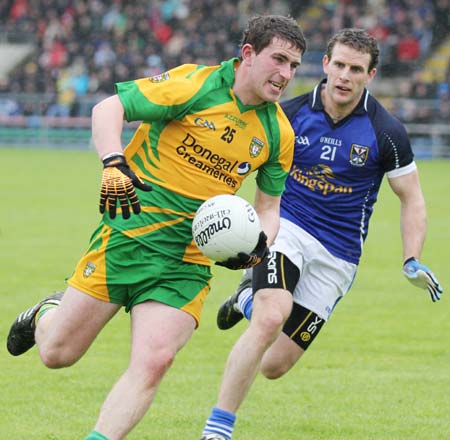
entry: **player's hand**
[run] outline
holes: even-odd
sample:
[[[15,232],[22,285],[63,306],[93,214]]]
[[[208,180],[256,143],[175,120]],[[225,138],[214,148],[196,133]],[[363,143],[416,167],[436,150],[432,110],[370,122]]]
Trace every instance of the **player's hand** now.
[[[267,237],[265,233],[261,230],[259,237],[258,242],[254,250],[250,254],[246,253],[240,252],[237,257],[232,257],[222,262],[217,262],[214,264],[225,267],[229,269],[236,270],[248,268],[253,267],[262,262],[269,252],[267,245]]]
[[[439,283],[437,279],[431,270],[427,267],[421,264],[416,258],[412,257],[405,261],[403,268],[403,273],[410,282],[414,285],[418,287],[423,289],[427,289],[433,302],[440,300],[443,289]]]
[[[122,217],[127,220],[130,216],[130,211],[129,206],[130,204],[134,214],[139,214],[141,210],[139,200],[135,191],[135,187],[145,191],[151,191],[152,187],[141,181],[129,167],[124,156],[118,153],[118,154],[107,158],[103,160],[104,167],[102,177],[100,201],[99,205],[100,213],[103,213],[108,210],[110,218],[115,218],[117,202],[118,199],[122,212]]]

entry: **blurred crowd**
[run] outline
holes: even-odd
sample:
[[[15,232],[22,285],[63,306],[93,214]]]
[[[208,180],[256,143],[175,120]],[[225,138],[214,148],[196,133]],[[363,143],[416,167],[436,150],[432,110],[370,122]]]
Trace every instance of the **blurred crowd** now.
[[[421,82],[419,73],[424,60],[438,44],[450,35],[450,0],[363,0],[356,2],[349,0],[334,1],[262,0],[135,0],[131,2],[124,0],[0,0],[0,29],[5,33],[29,36],[36,46],[35,54],[18,66],[0,85],[0,93],[12,96],[43,94],[37,109],[35,101],[13,101],[6,107],[11,114],[59,116],[89,116],[92,105],[101,98],[114,92],[114,82],[155,75],[182,63],[216,64],[237,54],[242,29],[248,18],[256,13],[273,13],[290,14],[301,23],[308,41],[308,50],[298,74],[307,77],[321,78],[321,60],[328,38],[338,29],[345,27],[361,27],[367,29],[379,40],[382,52],[379,74],[381,78],[406,77],[404,86],[397,92],[398,96],[434,100],[434,107],[449,101],[449,67],[444,82]],[[419,109],[396,109],[405,119],[442,117],[445,112],[441,110],[422,115]]]

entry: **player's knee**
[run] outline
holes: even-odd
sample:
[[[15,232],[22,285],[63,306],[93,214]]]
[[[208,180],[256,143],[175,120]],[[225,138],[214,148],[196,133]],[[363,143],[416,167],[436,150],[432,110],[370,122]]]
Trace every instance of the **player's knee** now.
[[[290,369],[283,365],[261,365],[261,373],[268,379],[273,380],[277,379],[281,377]]]
[[[267,343],[274,341],[274,336],[279,334],[283,325],[283,318],[281,313],[273,312],[269,314],[266,313],[262,316],[257,317],[253,314],[250,326],[257,335],[257,339]]]
[[[63,347],[48,347],[42,346],[39,350],[39,354],[42,362],[47,368],[54,369],[62,368],[70,366],[77,362],[80,357],[76,351],[70,350]]]
[[[176,351],[168,349],[163,348],[155,352],[152,352],[152,355],[143,360],[141,364],[137,366],[138,369],[142,369],[144,372],[144,376],[150,387],[156,383],[159,382],[164,375],[169,369],[173,363],[176,355]]]
[[[265,325],[264,325],[266,329],[270,334],[274,334],[274,333],[278,334],[280,332],[285,320],[285,318],[281,312],[277,310],[275,310],[270,313],[265,319]]]
[[[262,335],[267,335],[270,339],[273,334],[279,334],[286,318],[280,310],[275,308],[265,310],[265,311],[257,315],[254,313],[252,317],[251,324],[259,328]]]

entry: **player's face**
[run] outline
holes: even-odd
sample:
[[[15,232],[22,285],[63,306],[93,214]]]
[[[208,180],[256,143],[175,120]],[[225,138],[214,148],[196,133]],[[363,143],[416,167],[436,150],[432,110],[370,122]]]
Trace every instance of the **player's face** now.
[[[248,70],[249,74],[246,83],[246,88],[244,92],[245,103],[253,105],[268,101],[271,102],[278,101],[286,88],[290,80],[294,77],[296,70],[299,66],[301,61],[301,51],[285,40],[275,37],[270,44],[257,54],[251,45],[245,45],[242,50],[243,62],[248,64],[249,68]],[[242,93],[239,93],[240,98],[243,99]]]
[[[326,54],[323,59],[323,69],[327,76],[326,93],[326,99],[327,103],[341,110],[346,108],[350,111],[357,105],[367,84],[372,80],[376,73],[376,69],[368,70],[371,59],[370,54],[360,52],[348,46],[337,43],[333,49],[331,58],[329,59]]]

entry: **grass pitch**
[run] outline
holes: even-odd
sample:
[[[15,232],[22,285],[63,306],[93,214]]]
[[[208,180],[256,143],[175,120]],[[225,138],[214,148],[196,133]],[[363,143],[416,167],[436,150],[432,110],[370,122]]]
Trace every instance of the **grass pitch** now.
[[[418,162],[428,207],[429,231],[421,261],[431,267],[446,290],[440,303],[433,304],[426,293],[410,285],[401,274],[401,249],[398,201],[384,182],[372,220],[364,254],[354,286],[304,357],[288,375],[274,382],[258,377],[247,399],[239,411],[234,438],[238,440],[434,440],[450,437],[450,337],[449,302],[450,276],[448,271],[450,231],[450,161]],[[0,337],[0,385],[1,393],[0,438],[15,440],[82,440],[92,428],[104,398],[127,364],[129,345],[129,322],[126,313],[119,313],[102,332],[86,356],[71,368],[51,371],[41,365],[35,348],[19,358],[10,357],[5,348],[6,336],[17,314],[52,291],[64,288],[64,280],[71,272],[100,217],[97,210],[101,165],[94,152],[0,149],[2,157],[0,227]],[[244,328],[245,322],[226,332],[216,329],[215,317],[218,306],[235,288],[240,274],[214,267],[213,289],[205,305],[202,325],[179,356],[163,382],[150,411],[128,438],[138,440],[198,439],[216,395],[228,351]],[[253,189],[250,181],[240,194],[248,197]]]

